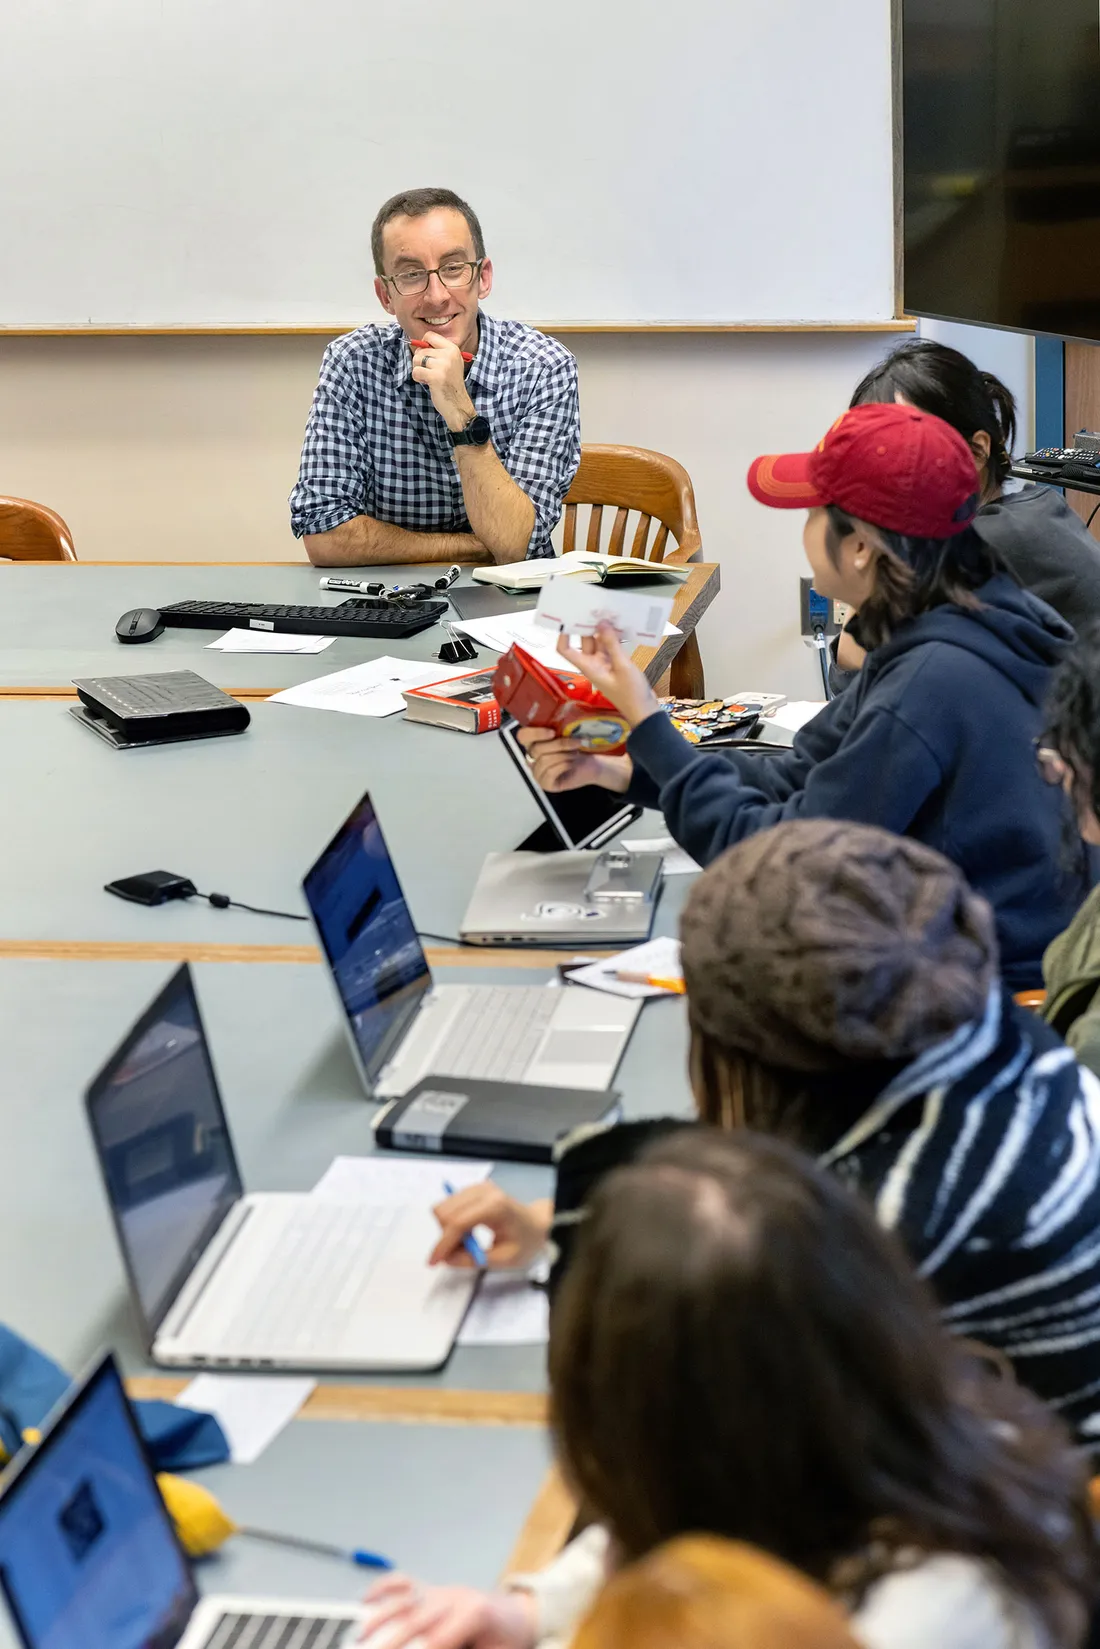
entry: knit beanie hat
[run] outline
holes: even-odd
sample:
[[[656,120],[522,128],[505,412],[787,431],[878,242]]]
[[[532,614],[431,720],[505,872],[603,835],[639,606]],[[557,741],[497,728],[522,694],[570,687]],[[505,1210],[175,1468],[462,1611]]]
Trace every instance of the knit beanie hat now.
[[[778,1068],[806,1072],[837,1071],[852,1061],[909,1060],[982,1015],[998,964],[992,911],[952,863],[928,847],[878,828],[827,820],[797,820],[757,834],[730,849],[706,870],[691,891],[681,922],[684,973],[692,1026],[723,1049],[748,1054]]]

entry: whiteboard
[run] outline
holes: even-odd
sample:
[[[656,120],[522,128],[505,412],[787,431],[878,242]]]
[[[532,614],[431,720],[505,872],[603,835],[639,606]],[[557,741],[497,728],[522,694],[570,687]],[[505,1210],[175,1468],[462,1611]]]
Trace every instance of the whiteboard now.
[[[0,326],[348,326],[375,315],[368,233],[375,210],[393,191],[427,184],[455,188],[479,211],[497,273],[493,312],[547,323],[885,320],[894,314],[890,6],[887,0],[440,0],[2,0],[4,91],[0,104]]]

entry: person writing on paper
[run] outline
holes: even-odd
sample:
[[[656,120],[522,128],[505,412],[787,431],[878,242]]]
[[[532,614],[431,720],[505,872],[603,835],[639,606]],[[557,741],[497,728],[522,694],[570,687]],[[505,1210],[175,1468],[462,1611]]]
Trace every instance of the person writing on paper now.
[[[802,729],[788,755],[734,752],[719,760],[687,743],[674,729],[647,681],[606,627],[575,652],[559,641],[563,656],[613,702],[632,728],[625,757],[592,757],[537,727],[520,732],[540,784],[553,791],[596,782],[663,810],[672,836],[704,866],[731,844],[785,819],[818,817],[877,824],[927,843],[951,856],[995,911],[1004,979],[1014,991],[1041,987],[1042,952],[1080,906],[1091,882],[1091,868],[1080,844],[1067,865],[1065,831],[1073,823],[1065,797],[1042,781],[1033,744],[1042,730],[1042,702],[1054,667],[1072,645],[1073,632],[1054,611],[1018,586],[971,524],[978,505],[978,477],[967,442],[943,421],[904,404],[875,404],[848,410],[811,453],[757,458],[749,473],[750,491],[766,506],[808,510],[802,539],[818,592],[856,606],[870,655],[857,681]]]
[[[493,271],[478,218],[468,204],[448,189],[421,188],[394,195],[378,212],[371,232],[376,294],[392,325],[364,325],[327,346],[306,430],[298,481],[290,497],[292,528],[316,566],[443,562],[501,563],[554,555],[549,538],[580,460],[579,411],[575,358],[559,343],[520,322],[493,319],[479,308],[492,289]]]
[[[660,1143],[598,1187],[556,1306],[549,1345],[550,1413],[559,1468],[590,1524],[543,1572],[511,1575],[500,1592],[415,1585],[408,1576],[388,1575],[367,1596],[378,1609],[364,1642],[398,1649],[563,1649],[609,1579],[671,1539],[707,1534],[750,1543],[827,1589],[864,1649],[1073,1649],[1081,1643],[1095,1584],[1095,1540],[1085,1501],[1086,1466],[1053,1415],[942,1332],[927,1294],[896,1245],[844,1186],[793,1149],[757,1134],[697,1128]]]
[[[691,1036],[689,1074],[698,1117],[728,1130],[752,1129],[776,1134],[811,1152],[868,1200],[934,1289],[948,1327],[991,1347],[1093,1447],[1100,1431],[1100,1226],[1100,1088],[1056,1035],[1001,989],[991,912],[947,859],[927,847],[877,828],[798,819],[756,834],[728,851],[695,881],[681,918],[682,960]],[[660,1135],[686,1126],[666,1116],[582,1131],[558,1144],[555,1203],[519,1204],[490,1181],[464,1190],[435,1208],[441,1231],[434,1262],[468,1267],[462,1237],[480,1223],[494,1232],[488,1265],[515,1269],[532,1263],[549,1239],[556,1254],[551,1289],[561,1282],[596,1185]]]

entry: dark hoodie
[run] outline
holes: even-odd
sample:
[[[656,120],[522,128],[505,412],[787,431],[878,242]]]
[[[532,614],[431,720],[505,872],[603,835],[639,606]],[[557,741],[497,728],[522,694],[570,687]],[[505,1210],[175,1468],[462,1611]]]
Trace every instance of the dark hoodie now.
[[[1043,949],[1066,927],[1088,890],[1086,867],[1067,868],[1066,805],[1060,791],[1045,784],[1038,774],[1033,741],[1043,732],[1042,703],[1052,668],[1073,641],[1072,631],[1056,614],[1002,572],[976,591],[977,609],[944,604],[906,623],[869,657],[857,681],[798,733],[790,755],[743,754],[724,760],[700,752],[681,738],[661,711],[636,727],[627,745],[636,768],[630,794],[636,800],[661,806],[673,837],[703,866],[730,845],[760,830],[794,817],[823,817],[878,825],[928,844],[952,860],[995,909],[1004,980],[1014,990],[1041,987]]]

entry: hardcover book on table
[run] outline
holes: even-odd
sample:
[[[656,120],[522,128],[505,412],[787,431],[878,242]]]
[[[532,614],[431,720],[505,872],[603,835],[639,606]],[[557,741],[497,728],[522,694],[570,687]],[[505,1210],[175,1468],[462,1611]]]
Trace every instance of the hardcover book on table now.
[[[501,711],[493,690],[494,669],[476,671],[441,682],[403,691],[406,719],[473,733],[480,733],[500,728]]]

